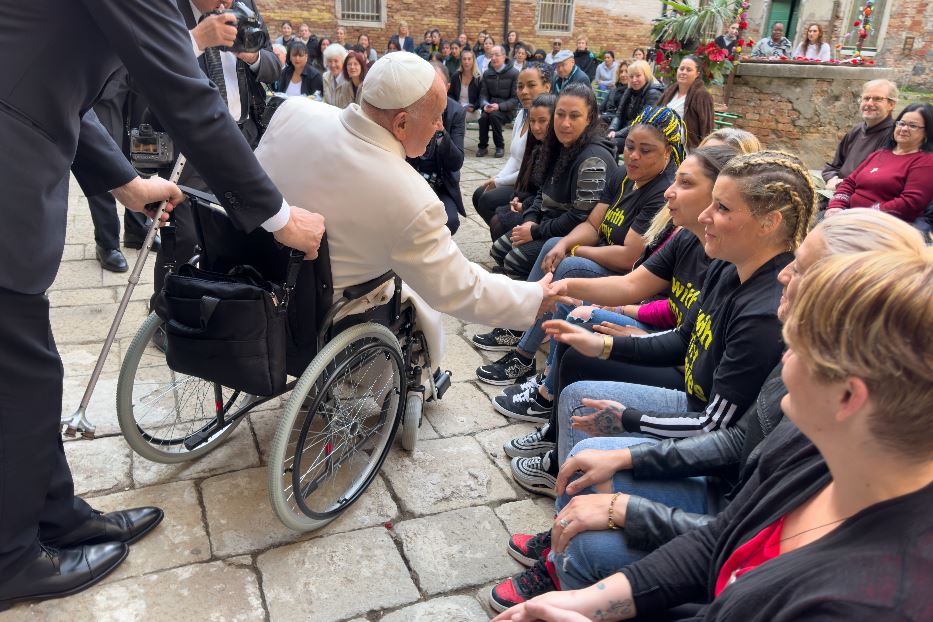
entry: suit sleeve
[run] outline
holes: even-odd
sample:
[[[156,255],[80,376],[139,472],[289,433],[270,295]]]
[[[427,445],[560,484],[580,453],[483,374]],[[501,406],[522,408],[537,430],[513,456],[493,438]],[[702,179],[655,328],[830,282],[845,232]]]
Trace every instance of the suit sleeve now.
[[[260,56],[259,61],[259,66],[254,75],[259,82],[270,84],[276,81],[281,74],[282,68],[277,57],[275,55],[270,46],[269,49],[263,49],[259,51]]]
[[[86,196],[94,196],[124,185],[139,175],[130,164],[123,153],[100,123],[92,108],[81,118],[77,149],[71,169],[82,190]]]
[[[440,201],[436,199],[433,204],[428,203],[401,233],[390,252],[390,260],[394,270],[412,290],[416,291],[432,308],[469,322],[517,329],[526,328],[534,323],[542,298],[542,289],[535,283],[513,281],[504,275],[491,274],[464,256],[446,228],[447,216]]]
[[[282,196],[255,159],[246,140],[231,118],[216,87],[203,75],[193,55],[190,37],[175,3],[171,0],[151,0],[147,2],[114,2],[107,0],[79,0],[111,43],[142,93],[179,148],[197,168],[239,228],[250,231],[278,213],[282,206]]]
[[[438,154],[441,160],[443,169],[449,172],[459,171],[463,167],[464,157],[465,123],[465,112],[459,111],[451,116],[450,127],[445,129],[445,136],[438,150]]]

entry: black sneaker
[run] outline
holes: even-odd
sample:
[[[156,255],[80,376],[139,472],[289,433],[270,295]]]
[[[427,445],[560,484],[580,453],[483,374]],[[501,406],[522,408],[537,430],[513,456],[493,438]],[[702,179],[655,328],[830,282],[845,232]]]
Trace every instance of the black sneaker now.
[[[557,469],[555,467],[553,475],[549,472],[552,468],[553,452],[548,452],[542,456],[532,457],[518,457],[513,459],[511,463],[511,473],[516,482],[528,491],[556,498],[555,490]]]
[[[536,391],[541,384],[543,384],[544,378],[544,374],[543,372],[531,377],[521,384],[516,384],[505,387],[502,391],[503,396],[511,397],[530,388]]]
[[[485,157],[488,153],[488,149],[485,147],[481,147],[477,149],[476,153],[476,157]]]
[[[476,348],[489,351],[511,351],[520,341],[524,332],[500,328],[495,328],[492,332],[484,334],[479,334],[472,337],[472,343]]]
[[[549,530],[534,535],[526,534],[516,534],[511,537],[508,544],[507,550],[510,555],[520,563],[528,567],[534,566],[537,561],[544,558],[551,547],[551,531]]]
[[[495,385],[509,385],[535,374],[536,364],[534,357],[527,361],[515,351],[508,353],[493,363],[479,367],[476,371],[477,378],[484,383]]]
[[[511,458],[540,456],[556,448],[556,443],[544,439],[546,435],[549,427],[549,423],[545,423],[542,427],[537,428],[532,432],[522,437],[515,438],[508,441],[503,445],[504,453]]]
[[[537,386],[530,386],[523,390],[505,395],[496,396],[492,401],[495,410],[506,417],[539,423],[545,423],[549,421],[554,401],[545,400],[538,391]]]
[[[544,560],[538,560],[533,567],[495,586],[490,593],[490,605],[496,612],[503,612],[512,607],[544,593],[558,590]]]

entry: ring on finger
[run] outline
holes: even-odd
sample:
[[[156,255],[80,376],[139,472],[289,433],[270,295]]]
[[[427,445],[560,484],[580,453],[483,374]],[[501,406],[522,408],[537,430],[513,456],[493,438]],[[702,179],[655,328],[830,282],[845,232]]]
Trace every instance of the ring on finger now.
[[[565,529],[568,527],[569,523],[570,522],[565,519],[561,519],[558,523],[559,524],[561,528]]]

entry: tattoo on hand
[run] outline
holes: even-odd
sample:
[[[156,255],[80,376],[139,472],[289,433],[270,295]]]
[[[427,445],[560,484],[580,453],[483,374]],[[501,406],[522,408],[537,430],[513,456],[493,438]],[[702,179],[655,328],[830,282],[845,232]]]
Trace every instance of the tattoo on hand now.
[[[622,410],[615,407],[609,407],[599,411],[595,414],[595,427],[602,435],[617,435],[625,432],[622,422]]]
[[[610,601],[608,609],[597,609],[592,616],[594,620],[609,620],[632,617],[635,613],[634,603],[632,599],[625,599],[617,601]],[[605,589],[605,585],[603,587],[599,589]]]

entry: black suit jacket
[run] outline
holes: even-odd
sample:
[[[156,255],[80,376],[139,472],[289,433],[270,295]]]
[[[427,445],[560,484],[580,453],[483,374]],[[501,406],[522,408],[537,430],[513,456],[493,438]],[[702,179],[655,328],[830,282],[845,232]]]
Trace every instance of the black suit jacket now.
[[[250,145],[255,149],[260,137],[260,132],[255,119],[256,114],[251,108],[251,97],[253,93],[262,93],[264,103],[264,89],[258,87],[257,81],[271,85],[280,79],[282,68],[272,49],[271,38],[264,49],[260,50],[259,63],[258,69],[254,73],[245,62],[237,60],[236,67],[241,108],[243,112],[241,116],[241,128]],[[191,31],[197,24],[192,11],[190,0],[176,0],[178,8],[184,18],[186,27]],[[198,63],[205,75],[208,75],[205,57],[202,53],[198,58]],[[256,6],[254,0],[238,0],[258,14],[259,10]]]
[[[301,75],[301,95],[312,95],[316,92],[323,94],[323,81],[322,74],[316,69],[309,64],[306,64]],[[293,75],[295,68],[288,63],[283,70],[280,77],[276,83],[274,90],[278,92],[285,92]]]
[[[463,165],[465,152],[464,147],[466,110],[456,101],[448,96],[447,105],[442,118],[444,128],[443,137],[434,149],[430,151],[432,145],[429,145],[429,151],[424,155],[417,158],[407,158],[408,162],[417,170],[423,173],[436,172],[443,186],[444,193],[452,198],[459,213],[465,215],[459,183],[460,179],[460,171]]]
[[[3,189],[0,207],[4,225],[0,228],[0,288],[28,294],[43,293],[54,280],[64,245],[70,167],[86,195],[98,194],[127,183],[137,175],[90,110],[108,79],[123,63],[181,150],[190,159],[215,191],[238,227],[251,231],[280,210],[283,198],[253,156],[246,140],[230,117],[215,87],[201,72],[191,50],[191,40],[174,0],[121,1],[105,0],[0,0],[4,26],[0,31],[0,48],[6,52],[8,62],[0,77],[0,185]],[[55,41],[55,45],[36,45],[36,41]]]

